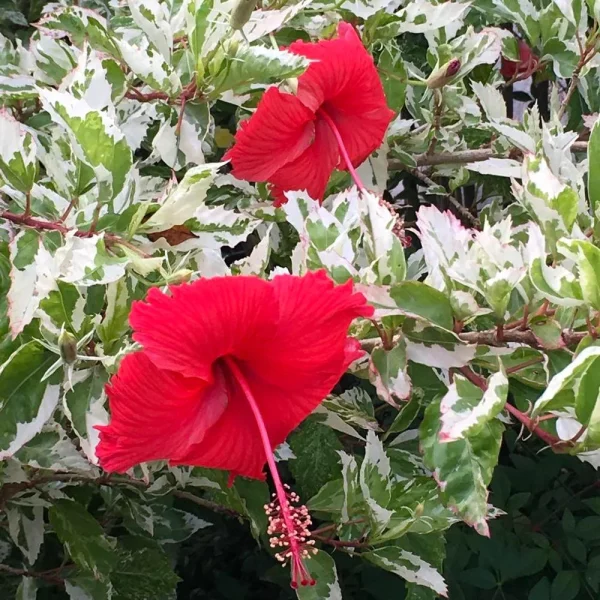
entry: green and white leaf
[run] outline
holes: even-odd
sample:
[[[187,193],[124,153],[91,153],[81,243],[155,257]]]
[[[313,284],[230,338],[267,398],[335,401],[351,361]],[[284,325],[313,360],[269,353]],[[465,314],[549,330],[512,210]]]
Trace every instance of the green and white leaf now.
[[[301,586],[295,591],[299,600],[342,600],[342,594],[338,579],[336,566],[333,558],[326,551],[320,550],[306,561],[306,565],[312,577],[316,582],[314,586]]]
[[[490,483],[494,467],[497,463],[502,438],[503,426],[499,420],[492,419],[478,428],[477,434],[456,441],[440,442],[440,434],[442,426],[440,407],[440,400],[435,400],[427,407],[423,421],[420,427],[420,438],[426,466],[432,469],[444,504],[482,535],[489,536],[489,528],[487,522],[488,506],[487,502],[488,494],[487,487]]]
[[[20,449],[13,457],[22,464],[39,469],[46,469],[54,471],[69,471],[92,472],[90,464],[77,450],[72,441],[68,438],[66,433],[58,423],[53,423],[45,426],[43,430]]]
[[[216,56],[208,65],[208,72],[212,75],[210,82],[213,89],[212,96],[216,98],[225,91],[231,90],[238,94],[248,90],[254,84],[269,83],[299,76],[308,66],[308,61],[305,57],[282,50],[278,50],[261,46],[252,46],[235,41],[225,45],[223,50],[218,51]]]
[[[446,597],[448,593],[448,589],[443,577],[439,571],[430,564],[417,555],[413,553],[396,546],[386,546],[366,553],[360,554],[362,558],[369,561],[377,566],[393,573],[404,579],[405,581],[417,584],[431,589],[440,595]]]
[[[363,236],[363,245],[369,266],[361,270],[360,276],[362,281],[368,284],[375,284],[389,285],[402,281],[406,275],[406,265],[403,246],[394,229],[397,224],[397,216],[391,212],[389,208],[383,204],[377,196],[368,192],[360,192],[358,202],[360,214],[360,225]]]
[[[64,545],[72,560],[81,568],[94,574],[95,578],[107,577],[111,571],[117,564],[118,558],[114,550],[114,545],[104,533],[101,526],[83,506],[76,501],[64,498],[56,500],[49,510],[49,521],[57,536]]]
[[[73,374],[72,387],[65,392],[62,397],[63,410],[80,442],[82,450],[92,464],[97,465],[98,461],[95,450],[99,440],[99,432],[95,429],[95,425],[106,425],[108,421],[108,414],[105,408],[106,399],[104,390],[104,386],[107,380],[107,375],[101,367],[97,367],[89,369],[78,370]]]
[[[3,178],[8,184],[17,190],[24,193],[30,192],[37,176],[37,166],[36,153],[37,145],[32,134],[25,126],[15,119],[5,109],[0,109],[0,182]]]
[[[51,418],[58,403],[60,388],[55,377],[45,381],[40,380],[56,358],[37,342],[31,341],[19,347],[0,368],[0,460],[10,457],[41,432],[46,422]]]
[[[323,401],[322,406],[338,415],[346,422],[357,426],[362,429],[369,430],[378,431],[380,428],[374,413],[374,409],[372,401],[368,393],[360,387],[356,387],[344,391],[338,395],[330,395]]]
[[[143,226],[145,231],[150,232],[164,231],[176,225],[180,225],[195,217],[197,211],[204,205],[204,201],[218,171],[225,163],[215,163],[198,166],[188,170],[182,180],[168,196],[160,207]]]
[[[386,508],[391,500],[392,487],[390,461],[384,450],[383,443],[374,432],[370,430],[367,435],[367,440],[364,459],[361,465],[359,478],[361,491],[366,504],[372,529],[372,534],[376,536],[384,531],[394,513]]]
[[[508,379],[503,371],[499,371],[490,378],[487,389],[484,393],[480,388],[461,375],[455,374],[447,393],[442,399],[440,404],[441,426],[439,433],[439,440],[444,443],[475,436],[484,425],[497,416],[505,405],[508,391]]]
[[[412,386],[408,372],[406,340],[401,337],[389,351],[382,346],[375,347],[371,353],[369,364],[369,378],[374,385],[379,398],[398,409],[397,400],[401,401],[410,399]]]
[[[64,127],[68,134],[74,152],[80,160],[90,165],[94,171],[99,187],[98,194],[100,198],[106,193],[109,200],[115,198],[125,187],[133,164],[132,153],[125,137],[114,121],[107,113],[93,109],[85,100],[76,98],[70,94],[56,90],[40,89],[40,99],[45,110],[49,112],[54,122]]]
[[[16,546],[20,549],[28,563],[32,564],[36,561],[43,543],[45,530],[44,529],[44,508],[41,503],[37,503],[30,506],[13,506],[6,509],[9,533]]]

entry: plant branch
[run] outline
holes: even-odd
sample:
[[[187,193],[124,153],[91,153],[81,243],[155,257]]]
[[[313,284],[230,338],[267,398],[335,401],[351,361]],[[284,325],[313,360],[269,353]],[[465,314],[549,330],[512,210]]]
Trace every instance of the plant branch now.
[[[566,111],[579,82],[581,72],[585,65],[593,59],[597,52],[595,46],[587,44],[584,48],[577,32],[577,39],[580,51],[580,57],[572,76],[569,87],[557,115],[559,120],[563,117]]]
[[[508,155],[499,154],[490,148],[482,148],[451,152],[446,152],[431,154],[426,153],[415,155],[414,158],[418,167],[425,166],[432,166],[450,164],[466,164],[476,162],[481,162],[493,158],[508,158]],[[576,141],[571,146],[571,152],[587,152],[588,141]],[[392,159],[388,162],[391,170],[402,170],[406,169],[406,165],[399,160]]]
[[[481,225],[479,219],[472,214],[450,194],[447,193],[443,196],[448,199],[450,203],[454,206],[459,214],[475,227],[480,229]],[[417,169],[408,168],[407,171],[422,182],[429,186],[438,186],[438,184],[426,175]]]
[[[359,540],[345,541],[340,540],[336,540],[319,535],[312,534],[312,538],[321,542],[332,546],[338,548],[365,548],[370,546],[370,544]]]
[[[95,226],[93,221],[94,228],[87,231],[68,227],[61,222],[65,217],[64,213],[59,221],[50,221],[29,216],[0,210],[0,219],[4,219],[13,223],[41,231],[57,231],[64,235],[70,232],[74,232],[74,236],[82,238],[91,237],[94,233]],[[123,245],[145,257],[149,256],[133,245],[119,236],[108,232],[104,232],[105,241],[109,245]],[[93,217],[96,218],[96,210]]]
[[[521,330],[516,328],[508,330],[504,329],[503,334],[503,339],[499,341],[496,329],[492,330],[473,332],[464,332],[459,334],[460,339],[468,343],[485,345],[497,347],[505,346],[511,342],[521,343],[537,349],[544,349],[540,342],[535,336],[531,330]],[[566,346],[571,346],[579,343],[582,339],[588,335],[588,332],[574,332],[566,329],[562,331],[562,338]]]
[[[58,568],[40,572],[23,569],[14,568],[8,565],[0,564],[0,571],[14,576],[23,577],[22,576],[42,579],[59,586],[64,586],[64,579],[55,573],[59,572],[64,568],[72,565],[66,565]]]
[[[0,510],[2,510],[7,501],[23,491],[36,488],[41,485],[54,482],[67,483],[86,483],[99,486],[105,485],[109,486],[128,485],[141,489],[145,489],[151,485],[142,481],[121,477],[112,477],[108,474],[93,478],[84,475],[72,473],[54,473],[46,475],[42,475],[25,482],[7,483],[0,487]],[[212,511],[237,517],[241,516],[238,512],[230,508],[182,490],[173,490],[173,496],[193,502],[197,505]]]

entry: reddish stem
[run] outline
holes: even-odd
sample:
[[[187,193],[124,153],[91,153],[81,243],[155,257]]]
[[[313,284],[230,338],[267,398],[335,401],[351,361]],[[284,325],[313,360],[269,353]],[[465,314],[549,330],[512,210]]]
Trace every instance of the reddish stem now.
[[[517,372],[523,369],[538,363],[543,362],[544,358],[541,356],[536,357],[513,366],[506,369],[506,373],[509,374]]]
[[[525,426],[529,430],[553,448],[566,444],[561,439],[542,429],[537,425],[535,421],[512,405],[507,402],[505,405],[505,409]],[[487,389],[487,383],[485,379],[477,374],[468,367],[464,366],[459,369],[464,376],[485,392]]]
[[[365,187],[352,164],[340,133],[335,123],[325,110],[321,108],[319,109],[319,113],[329,126],[337,141],[340,153],[344,159],[346,166],[359,190],[365,191]]]
[[[240,368],[233,359],[225,356],[224,360],[245,396],[253,414],[258,429],[268,465],[275,487],[281,510],[281,514],[288,533],[289,546],[292,553],[292,587],[297,587],[299,581],[303,585],[314,584],[303,561],[303,551],[300,543],[294,534],[296,527],[291,514],[287,495],[279,475],[273,453],[272,445],[261,412],[248,383]]]

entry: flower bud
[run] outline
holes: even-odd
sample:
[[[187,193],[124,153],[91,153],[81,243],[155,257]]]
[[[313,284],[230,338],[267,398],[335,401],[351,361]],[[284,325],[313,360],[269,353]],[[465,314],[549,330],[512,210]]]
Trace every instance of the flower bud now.
[[[75,336],[63,329],[60,334],[58,340],[60,355],[63,361],[67,364],[73,364],[77,358],[77,340]]]
[[[170,285],[175,285],[189,282],[194,271],[187,269],[180,269],[171,275],[166,279],[166,283]]]
[[[232,29],[237,30],[242,30],[245,24],[249,21],[258,1],[256,0],[238,0],[231,13],[230,22]]]
[[[430,89],[438,89],[443,87],[448,84],[461,68],[461,61],[457,58],[453,58],[448,62],[432,72],[426,82],[427,87]]]

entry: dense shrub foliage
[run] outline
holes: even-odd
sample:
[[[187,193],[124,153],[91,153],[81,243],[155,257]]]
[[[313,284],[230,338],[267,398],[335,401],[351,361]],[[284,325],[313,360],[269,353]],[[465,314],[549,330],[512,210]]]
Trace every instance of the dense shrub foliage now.
[[[600,505],[596,467],[600,464],[600,188],[599,3],[595,0],[404,0],[280,1],[158,0],[42,3],[11,0],[0,6],[0,595],[21,600],[330,599],[574,600],[600,596]],[[237,477],[232,486],[226,471],[153,461],[119,474],[106,473],[98,463],[98,427],[111,420],[105,387],[125,356],[139,349],[128,324],[132,305],[150,291],[207,277],[248,275],[265,279],[321,269],[338,285],[350,280],[376,310],[373,319],[356,319],[349,332],[365,351],[323,402],[275,451],[281,475],[311,510],[316,554],[306,562],[317,585],[290,589],[289,569],[279,567],[270,548],[265,509],[273,482]],[[350,176],[342,159],[328,181],[324,202],[288,185],[275,204],[266,176],[255,184],[234,177],[224,154],[270,87],[294,94],[311,61],[287,48],[292,42],[335,39],[340,21],[352,24],[374,63],[393,116],[382,144]],[[280,135],[285,117],[275,113],[266,140]],[[367,135],[371,124],[365,107],[364,129],[352,126],[352,135]]]

